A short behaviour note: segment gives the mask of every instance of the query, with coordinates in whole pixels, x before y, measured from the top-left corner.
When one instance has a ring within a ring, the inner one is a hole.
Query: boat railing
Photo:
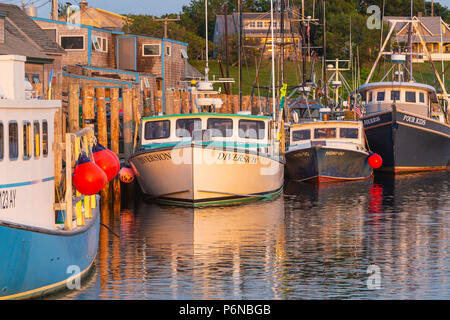
[[[80,154],[83,152],[92,160],[93,159],[92,148],[96,140],[94,133],[94,129],[90,127],[87,127],[75,133],[66,133],[66,137],[64,146],[65,152],[63,156],[66,164],[65,181],[65,196],[59,200],[61,201],[55,204],[55,210],[61,210],[65,211],[64,230],[71,231],[74,227],[74,214],[75,212],[76,227],[85,226],[85,220],[93,218],[92,211],[97,205],[96,195],[89,196],[85,196],[81,194],[72,187],[72,179],[73,169]]]

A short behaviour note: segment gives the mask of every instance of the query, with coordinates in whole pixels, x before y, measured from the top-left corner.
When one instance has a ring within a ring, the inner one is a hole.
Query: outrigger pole
[[[273,0],[270,0],[271,10],[271,27],[272,47],[272,100],[273,116],[273,120],[277,121],[276,120],[276,102],[275,100],[276,98],[275,93],[276,95],[275,88],[275,55],[274,51],[275,49],[274,36],[274,32],[273,28],[274,24],[273,7]]]

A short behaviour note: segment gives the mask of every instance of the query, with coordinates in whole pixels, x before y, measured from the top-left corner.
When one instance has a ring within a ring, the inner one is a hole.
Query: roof
[[[99,28],[115,30],[117,31],[122,30],[123,27],[130,18],[98,8],[89,7],[76,12],[69,16],[68,21],[77,21],[83,24],[93,26]],[[79,18],[81,14],[81,19]]]
[[[62,55],[65,51],[56,42],[49,38],[47,34],[28,16],[18,7],[14,5],[4,4],[0,3],[0,10],[7,13],[5,24],[6,24],[6,40],[2,47],[1,51],[4,52],[8,51],[8,54],[19,54],[40,58],[47,57],[46,54],[55,54]]]
[[[445,26],[450,34],[450,29],[448,25],[438,16],[431,17],[413,17],[414,20],[420,21],[422,26],[428,33],[423,36],[438,37],[438,35],[440,40],[441,33],[441,26]],[[410,17],[405,17],[385,16],[383,21],[389,22],[393,20],[410,20]],[[397,32],[403,32],[405,27],[408,23],[398,23],[394,30]],[[445,37],[450,39],[450,36]],[[432,39],[428,41],[433,41]]]

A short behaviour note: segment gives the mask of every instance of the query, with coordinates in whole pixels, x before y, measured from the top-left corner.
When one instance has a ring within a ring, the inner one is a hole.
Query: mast
[[[270,0],[271,10],[271,28],[272,48],[272,98],[273,118],[273,120],[276,120],[276,113],[275,94],[275,56],[274,49],[275,51],[274,34],[274,25],[273,4],[273,0]]]
[[[229,59],[228,40],[228,6],[226,3],[224,8],[225,12],[224,11],[225,18],[225,49],[226,67],[226,77],[229,78]],[[230,94],[230,87],[228,83],[227,86],[227,94]]]
[[[209,80],[209,67],[208,52],[209,48],[208,47],[208,0],[205,0],[205,12],[206,30],[206,58],[205,77],[205,81],[208,82]]]
[[[239,78],[239,102],[240,110],[242,107],[242,29],[243,25],[242,8],[242,0],[239,0],[238,4],[239,6],[239,39],[238,50]]]
[[[284,43],[285,45],[284,32],[284,22],[285,4],[285,0],[281,0],[280,9],[281,12],[280,17],[280,21],[281,41],[281,80],[282,86],[284,83],[284,66],[285,54],[285,50]]]
[[[323,6],[322,10],[323,18],[323,84],[324,88],[325,102],[326,106],[328,106],[328,88],[327,84],[328,82],[327,78],[326,61],[326,55],[327,51],[326,42],[326,0],[322,0],[322,4]]]
[[[409,44],[409,61],[410,81],[413,81],[413,47],[412,36],[413,26],[411,21],[409,28],[408,38]],[[411,0],[411,11],[410,18],[412,22],[413,16],[413,0]]]

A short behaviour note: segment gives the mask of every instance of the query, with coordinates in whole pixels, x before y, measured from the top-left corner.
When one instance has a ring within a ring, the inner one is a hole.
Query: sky
[[[182,11],[182,6],[188,4],[191,0],[87,0],[89,5],[95,7],[121,14],[133,13],[136,14],[145,14],[157,16],[160,16],[167,13],[178,13]],[[20,5],[22,3],[34,3],[37,7],[41,6],[38,10],[38,16],[48,18],[49,16],[51,7],[50,0],[0,0],[0,2],[9,3]],[[450,0],[437,0],[435,1],[450,8]],[[60,0],[61,3],[70,2],[73,4],[77,4],[82,0]]]

